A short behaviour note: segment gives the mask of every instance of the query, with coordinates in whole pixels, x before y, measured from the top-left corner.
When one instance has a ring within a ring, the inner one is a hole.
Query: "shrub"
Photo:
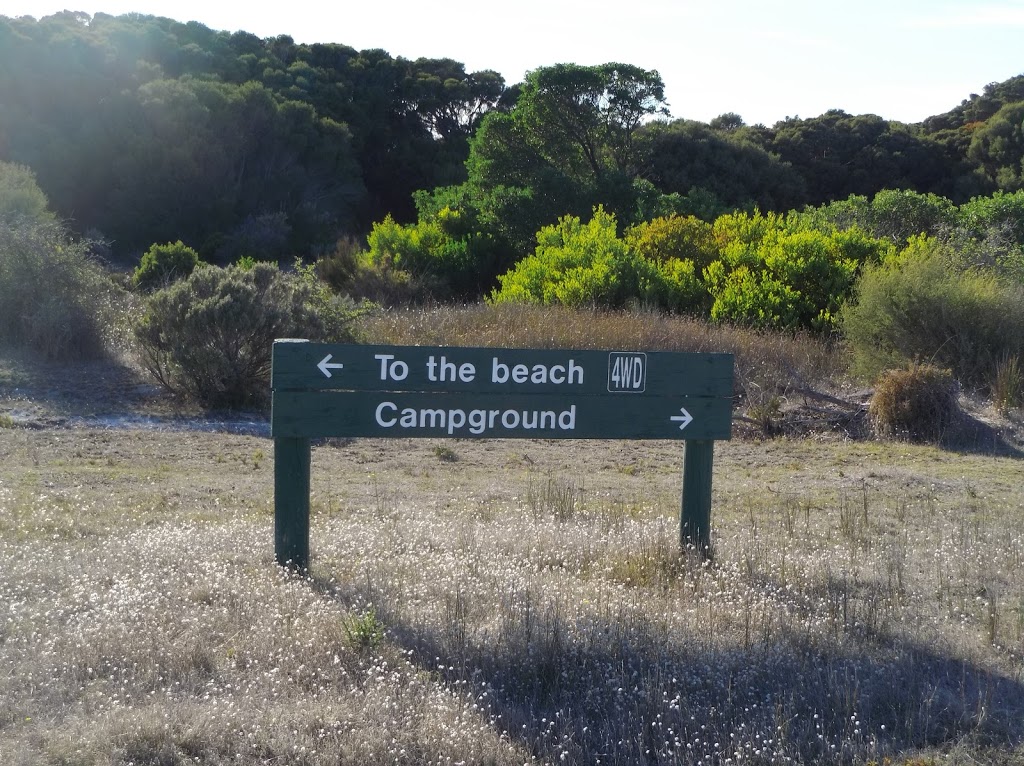
[[[180,241],[163,245],[153,244],[143,255],[140,263],[133,275],[133,284],[141,290],[150,291],[164,287],[175,281],[188,277],[198,265],[199,260],[196,251],[185,245]]]
[[[908,439],[914,441],[937,442],[959,423],[961,416],[955,384],[949,371],[930,365],[911,364],[908,368],[887,371],[878,379],[869,407],[869,416],[875,430],[882,436]]]
[[[669,258],[670,259],[652,264],[655,270],[651,277],[650,285],[643,296],[643,302],[648,306],[662,309],[675,313],[695,315],[705,315],[710,305],[710,297],[704,283],[701,279],[693,261],[688,259]]]
[[[408,272],[396,267],[392,258],[382,258],[374,261],[366,250],[353,237],[345,237],[338,240],[333,251],[323,255],[316,261],[315,270],[317,277],[335,293],[344,294],[356,300],[361,300],[392,307],[419,304],[438,291],[436,280],[429,277],[416,278]]]
[[[332,338],[325,330],[325,324],[307,277],[282,274],[275,266],[259,262],[247,270],[236,267],[220,268],[211,266],[196,270],[189,277],[153,294],[136,329],[144,365],[166,388],[190,396],[209,407],[234,407],[264,404],[268,395],[272,344],[275,338],[286,337],[339,340],[336,320]]]
[[[952,371],[962,384],[984,386],[990,383],[998,359],[1024,353],[1024,288],[987,270],[954,268],[955,256],[943,242],[919,236],[898,257],[865,270],[855,289],[854,300],[843,309],[841,324],[852,352],[854,371],[870,377],[887,368],[898,367],[917,361],[927,361]]]
[[[224,237],[215,251],[213,258],[216,263],[233,263],[244,257],[265,261],[278,261],[286,255],[292,230],[285,212],[278,212],[259,215],[248,215],[245,220]]]
[[[417,224],[400,225],[389,215],[382,221],[374,224],[367,241],[369,247],[367,257],[370,264],[379,271],[397,270],[408,275],[408,282],[431,288],[436,297],[447,297],[444,293],[463,298],[477,296],[491,284],[496,251],[489,237],[477,230],[472,216],[452,207],[445,206],[427,215],[422,213]]]
[[[650,262],[656,269],[647,303],[678,313],[705,314],[711,307],[710,297],[701,277],[703,270],[720,256],[711,225],[693,216],[670,215],[633,226],[626,231],[623,238],[632,252]]]
[[[989,197],[977,197],[959,207],[957,224],[942,233],[942,239],[949,244],[951,251],[957,258],[957,266],[963,269],[975,267],[990,269],[1000,276],[1024,284],[1024,190],[1010,194],[998,192]]]
[[[664,262],[674,259],[692,261],[698,274],[711,262],[719,257],[719,250],[716,242],[712,225],[692,216],[671,215],[667,217],[662,217],[630,227],[625,233],[623,237],[630,248],[646,259],[658,262]]]
[[[348,295],[334,292],[328,284],[319,277],[316,264],[305,265],[298,258],[295,263],[295,276],[308,292],[307,304],[316,316],[321,338],[331,342],[348,342],[354,340],[354,322],[358,318],[374,309],[374,304],[365,302],[358,303]],[[255,266],[255,262],[247,266],[249,270]]]
[[[20,221],[27,223],[54,223],[55,217],[49,209],[49,204],[45,194],[38,185],[33,171],[26,166],[0,161],[0,219],[11,222]]]
[[[1024,246],[1024,190],[1019,190],[1011,193],[997,192],[987,197],[976,197],[961,205],[958,210],[958,227],[978,237],[982,236],[991,229],[1006,227],[1017,246]]]
[[[615,217],[598,207],[590,221],[585,224],[576,216],[564,216],[554,225],[544,227],[537,234],[538,245],[534,254],[522,260],[509,272],[498,277],[500,288],[491,293],[490,300],[494,303],[521,302],[549,305],[558,304],[574,308],[587,306],[620,307],[631,301],[644,301],[652,297],[650,290],[658,272],[654,264],[633,253],[617,235]]]
[[[807,225],[825,231],[858,228],[877,238],[882,238],[902,247],[913,237],[920,234],[935,235],[947,229],[955,223],[958,213],[952,201],[932,193],[924,194],[909,190],[896,190],[888,189],[879,191],[870,202],[863,196],[852,195],[845,200],[834,201],[815,208],[809,208],[795,217]]]
[[[91,258],[89,242],[74,239],[57,223],[21,218],[17,220],[0,220],[0,342],[39,353],[50,359],[96,358],[106,351],[106,335],[113,323],[116,292],[114,285],[102,268]]]
[[[833,329],[842,302],[852,289],[857,272],[863,263],[880,260],[889,248],[882,241],[868,237],[856,229],[828,234],[817,230],[791,230],[778,218],[759,219],[755,216],[746,221],[735,221],[727,228],[716,223],[716,231],[723,236],[729,231],[734,238],[723,247],[721,259],[710,264],[704,271],[704,278],[714,302],[711,309],[712,319],[774,329],[810,329],[825,331]]]

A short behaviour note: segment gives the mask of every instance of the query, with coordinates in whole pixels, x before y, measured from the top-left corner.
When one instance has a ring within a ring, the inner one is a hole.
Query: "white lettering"
[[[486,427],[486,411],[482,410],[472,410],[469,415],[469,429],[472,434],[482,434]]]
[[[550,365],[540,364],[528,365],[523,363],[511,365],[501,362],[498,357],[492,357],[491,383],[529,383],[537,385],[556,384],[582,385],[584,381],[584,368],[576,363],[574,359],[569,359],[567,364],[558,364]],[[622,372],[614,363],[611,374],[615,380]]]
[[[497,383],[503,383],[508,381],[509,377],[509,369],[507,365],[499,362],[495,356],[492,361],[492,382]]]
[[[400,360],[392,361],[395,356],[387,354],[378,354],[373,357],[381,362],[380,377],[382,381],[390,379],[397,381],[403,380],[408,376],[409,370],[408,364]]]
[[[570,384],[583,385],[584,371],[582,367],[575,364],[574,360],[570,359],[568,365],[568,383]]]
[[[445,356],[442,356],[440,363],[440,381],[450,381],[455,379],[456,371],[456,367],[454,363],[447,360]]]
[[[447,431],[450,436],[455,429],[464,427],[466,420],[466,412],[460,409],[448,411],[448,424]]]
[[[377,406],[375,413],[375,418],[378,425],[382,427],[389,428],[395,425],[396,420],[393,416],[388,420],[383,419],[383,412],[385,408],[390,408],[390,410],[394,411],[398,409],[394,403],[390,402],[382,402]]]
[[[481,435],[490,430],[554,430],[573,431],[576,425],[576,404],[563,411],[476,409],[467,411],[463,409],[420,408],[409,407],[400,409],[393,401],[383,401],[376,406],[374,417],[378,426],[386,429],[398,426],[404,429],[438,429],[454,437],[465,430],[474,435]]]
[[[427,427],[432,428],[444,428],[446,418],[446,414],[444,410],[436,409],[434,410],[424,409],[420,411],[420,417],[419,428]],[[429,419],[429,425],[426,424]]]

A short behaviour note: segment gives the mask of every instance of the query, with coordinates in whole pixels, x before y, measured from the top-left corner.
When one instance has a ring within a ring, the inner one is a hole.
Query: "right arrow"
[[[688,412],[685,408],[680,408],[681,415],[670,416],[670,421],[680,422],[679,430],[682,430],[693,421],[694,418]]]

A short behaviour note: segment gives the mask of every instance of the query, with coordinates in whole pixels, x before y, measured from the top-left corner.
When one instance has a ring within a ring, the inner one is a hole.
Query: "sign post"
[[[730,439],[733,356],[724,354],[574,350],[369,346],[309,343],[305,341],[279,340],[273,346],[272,394],[272,434],[275,441],[275,557],[280,564],[306,570],[309,558],[310,439],[320,437],[606,439],[669,439],[685,441],[681,526],[681,543],[709,554],[713,440]]]

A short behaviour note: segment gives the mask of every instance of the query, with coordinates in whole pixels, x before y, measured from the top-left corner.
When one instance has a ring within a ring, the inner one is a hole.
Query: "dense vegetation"
[[[230,260],[249,251],[272,257],[305,252],[345,231],[360,231],[389,211],[406,219],[412,212],[412,191],[461,180],[468,136],[483,112],[497,104],[505,85],[495,72],[467,73],[461,64],[447,59],[408,61],[379,50],[359,51],[343,45],[296,45],[287,35],[266,41],[246,33],[215,32],[199,24],[135,15],[116,17],[65,12],[41,20],[0,18],[0,159],[31,166],[58,214],[80,230],[97,232],[124,256],[136,256],[154,242],[182,240],[210,259]]]
[[[990,86],[946,114],[913,126],[835,110],[810,119],[791,118],[771,126],[747,126],[737,114],[726,114],[706,124],[669,116],[659,73],[627,64],[541,66],[510,88],[495,71],[469,72],[453,59],[404,59],[380,50],[357,51],[343,44],[297,44],[285,35],[267,40],[153,16],[61,13],[38,20],[0,18],[0,160],[30,166],[57,214],[80,232],[108,241],[118,256],[135,259],[154,242],[182,241],[206,259],[227,263],[245,254],[272,259],[314,255],[346,234],[361,237],[389,214],[402,224],[457,205],[472,229],[497,239],[483,271],[490,278],[533,247],[535,232],[565,215],[586,216],[599,203],[625,226],[671,211],[709,219],[735,209],[780,212],[895,188],[938,194],[959,204],[975,196],[1020,189],[1024,144],[1020,130],[1024,76]],[[423,192],[414,209],[413,192]]]
[[[385,304],[446,301],[653,309],[729,323],[848,339],[856,368],[866,374],[921,359],[943,365],[965,383],[984,387],[1023,351],[1024,201],[1024,75],[985,88],[945,114],[911,125],[834,110],[817,117],[750,126],[732,112],[705,124],[669,115],[660,74],[626,63],[541,65],[511,87],[494,71],[470,72],[453,59],[407,60],[380,50],[358,51],[341,44],[298,45],[286,35],[267,40],[149,16],[62,13],[41,20],[0,18],[0,271],[5,341],[28,346],[46,337],[48,354],[89,353],[101,347],[110,316],[78,316],[135,295],[135,336],[161,378],[189,391],[171,343],[216,293],[219,313],[199,323],[245,328],[230,312],[250,304],[249,326],[296,322],[314,337],[345,337],[359,298]],[[199,386],[208,402],[246,403],[254,393]],[[261,260],[289,267],[298,257],[313,264],[287,274],[252,269]],[[102,262],[134,270],[131,281],[104,272]],[[19,287],[29,281],[37,292],[48,269],[53,283],[43,296]]]

